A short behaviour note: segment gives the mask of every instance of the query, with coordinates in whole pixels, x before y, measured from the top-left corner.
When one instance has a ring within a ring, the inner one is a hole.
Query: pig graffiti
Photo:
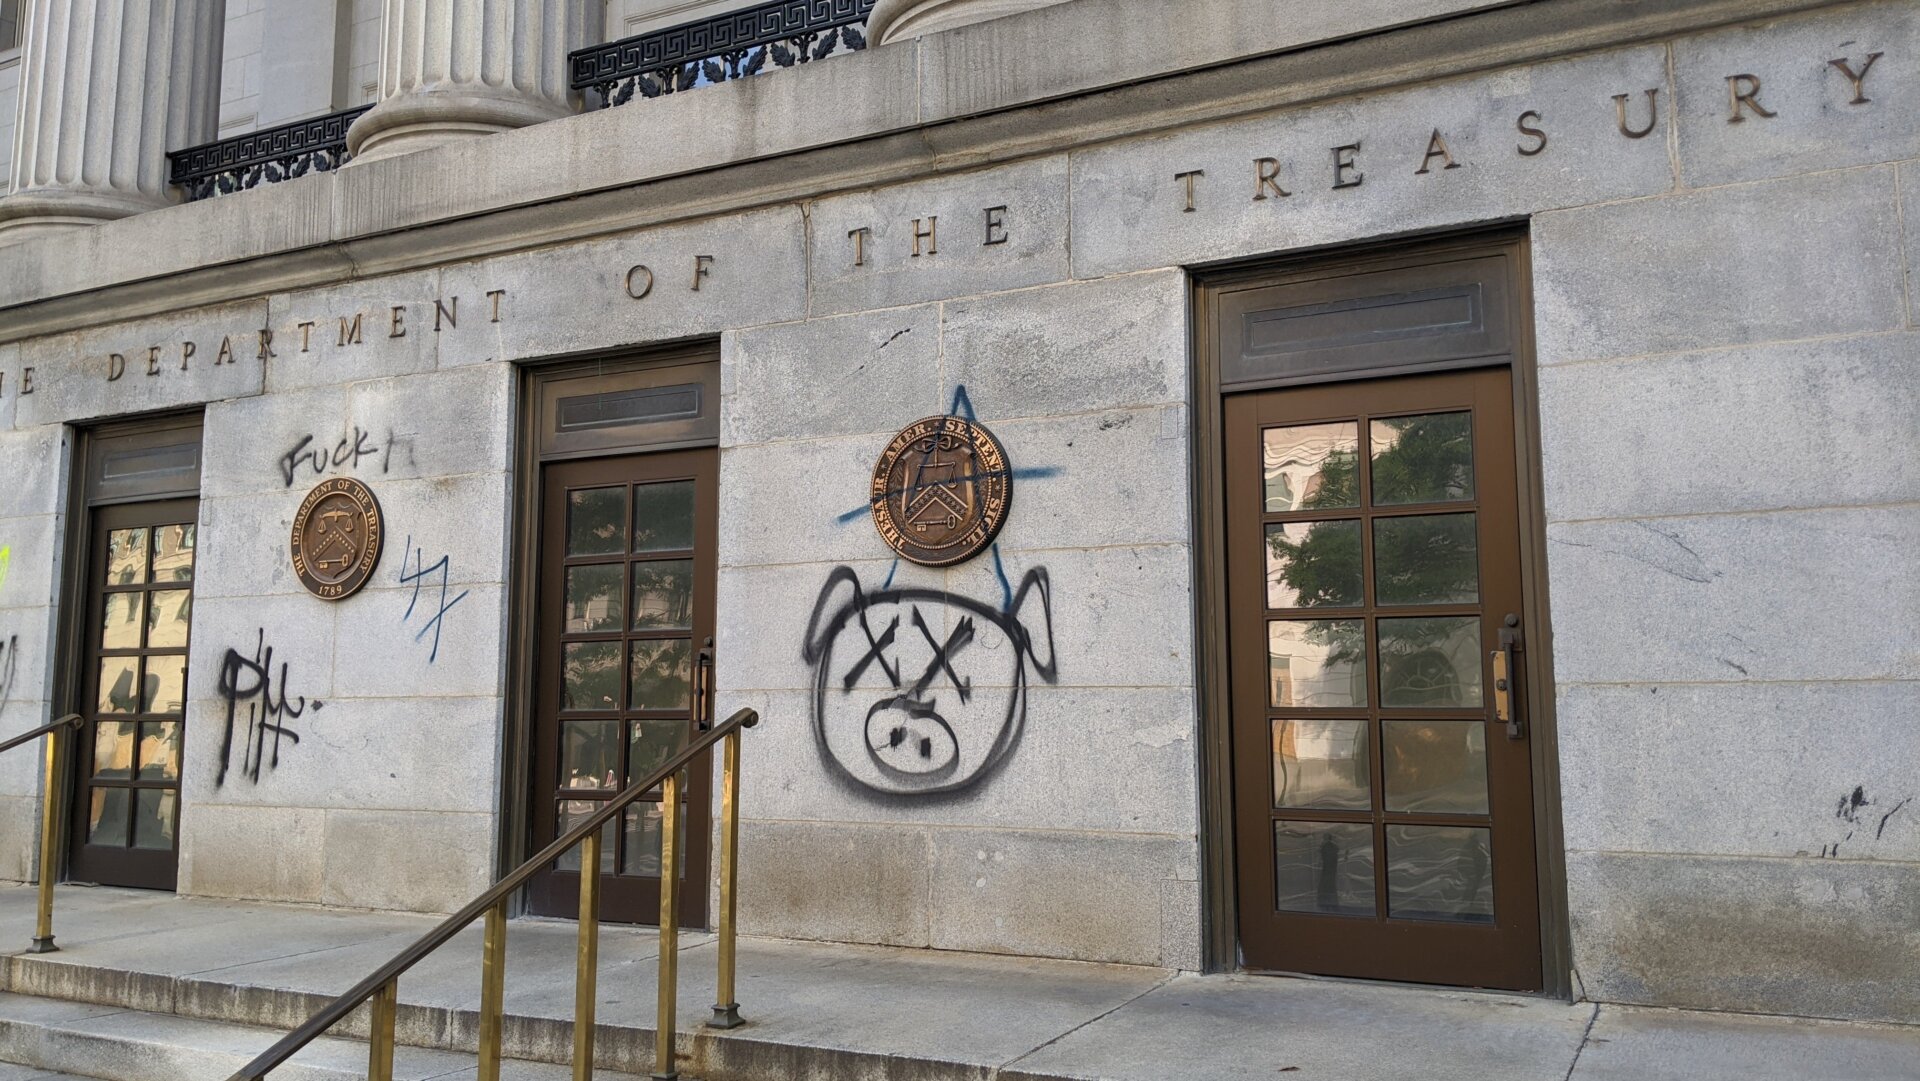
[[[1004,611],[957,594],[917,586],[865,592],[853,570],[840,566],[830,574],[817,599],[805,636],[803,659],[814,667],[813,720],[821,756],[834,772],[864,789],[889,795],[928,796],[961,791],[989,776],[1019,743],[1025,722],[1028,671],[1050,684],[1058,675],[1052,637],[1049,577],[1044,567],[1027,571]]]

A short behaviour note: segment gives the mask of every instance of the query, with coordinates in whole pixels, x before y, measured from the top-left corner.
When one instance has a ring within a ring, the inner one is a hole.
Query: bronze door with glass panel
[[[180,767],[185,725],[186,673],[194,572],[197,502],[191,498],[106,506],[93,511],[80,708],[86,723],[79,737],[70,874],[73,880],[171,890],[176,881]]]
[[[697,449],[553,463],[544,467],[535,714],[533,844],[537,849],[594,812],[601,802],[658,767],[687,741],[693,728],[693,670],[700,651],[713,635],[717,450]],[[658,916],[661,809],[657,799],[637,802],[602,835],[602,915],[609,920],[652,923]],[[705,926],[709,770],[696,762],[684,787],[682,889],[678,902],[684,926]],[[578,914],[578,847],[534,881],[529,901],[537,913],[566,916]]]
[[[1522,613],[1511,388],[1506,367],[1240,394],[1225,401],[1226,513],[1239,912],[1245,964],[1256,969],[1519,989],[1539,989],[1541,972],[1530,766],[1524,730],[1496,713],[1496,676],[1508,615]]]

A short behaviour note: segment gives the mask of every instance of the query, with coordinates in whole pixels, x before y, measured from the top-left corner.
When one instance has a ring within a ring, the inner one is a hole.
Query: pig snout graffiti
[[[1027,571],[1005,610],[941,590],[911,587],[865,592],[853,570],[839,566],[829,576],[818,597],[806,633],[802,658],[813,667],[813,721],[822,759],[839,775],[868,791],[890,795],[925,796],[962,791],[990,775],[1018,744],[1025,724],[1028,672],[1051,684],[1056,679],[1048,575],[1044,567]]]

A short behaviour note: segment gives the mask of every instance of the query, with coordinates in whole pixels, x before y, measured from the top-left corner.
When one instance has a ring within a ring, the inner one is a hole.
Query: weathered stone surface
[[[451,912],[488,886],[494,865],[495,829],[491,814],[370,810],[332,810],[326,813],[324,847],[326,868],[321,897],[322,903],[358,908]]]
[[[267,325],[265,301],[247,301],[32,340],[22,344],[21,363],[35,367],[34,391],[16,403],[16,424],[21,427],[137,413],[262,393],[264,377],[259,331]],[[125,363],[111,360],[116,353]]]
[[[1540,372],[1542,457],[1548,520],[1906,502],[1920,496],[1920,441],[1911,436],[1920,408],[1920,337],[1908,333],[1841,340],[1760,346],[1626,361],[1549,367]]]
[[[803,318],[806,314],[806,235],[798,208],[781,208],[649,229],[613,238],[445,267],[441,273],[441,294],[462,296],[458,330],[448,331],[441,347],[441,367],[536,358],[589,350],[620,348]],[[494,290],[506,291],[498,299],[498,321],[494,322]],[[651,271],[634,272],[629,290],[628,272],[637,265]]]
[[[323,842],[326,811],[306,808],[249,806],[237,807],[188,801],[181,818],[180,892],[194,895],[280,901],[319,902],[326,879]]]
[[[780,324],[726,335],[723,356],[722,446],[868,433],[879,436],[872,453],[876,458],[892,433],[918,418],[943,412],[948,407],[940,392],[938,308],[928,306]]]
[[[933,947],[1137,964],[1160,964],[1162,948],[1161,885],[1193,862],[1193,840],[1146,835],[956,829],[932,833],[931,940]]]
[[[741,827],[741,861],[754,870],[740,879],[739,927],[748,934],[922,947],[929,945],[928,831],[898,824],[804,823],[748,820]]]
[[[1916,279],[1912,268],[1920,265],[1920,166],[1912,162],[1899,164],[1896,170],[1901,202],[1901,219],[1905,226],[1905,248],[1907,273],[1906,290],[1908,325],[1913,326],[1916,321],[1916,313],[1920,313],[1920,280]]]
[[[1166,271],[954,301],[943,305],[942,356],[948,386],[965,389],[978,417],[984,422],[1181,401],[1186,398],[1186,278],[1180,271]]]
[[[7,516],[30,516],[53,513],[64,505],[64,478],[67,472],[71,444],[65,430],[59,425],[23,426],[12,431],[0,433],[0,477],[8,478],[7,501],[0,511]],[[50,570],[52,563],[50,549],[45,555],[44,566]]]
[[[1588,996],[1601,1001],[1815,1017],[1840,1017],[1913,1023],[1920,1015],[1920,974],[1909,961],[1920,949],[1920,869],[1911,864],[1810,859],[1724,859],[1625,853],[1569,852],[1567,868],[1575,966]]]
[[[338,608],[334,669],[336,683],[366,697],[392,698],[493,696],[499,694],[504,681],[504,590],[498,585],[451,586],[443,602],[438,588],[422,588],[416,598],[414,587],[367,588]]]
[[[274,330],[273,357],[267,364],[266,389],[275,393],[427,371],[436,367],[441,337],[451,331],[434,329],[435,300],[443,300],[439,270],[357,280],[333,287],[272,296],[268,303],[268,325]],[[465,298],[471,317],[484,298],[472,296]]]
[[[1895,329],[1906,325],[1892,168],[1874,168],[1815,175],[1544,214],[1534,220],[1535,307],[1539,362],[1544,366],[1570,361]]]
[[[0,796],[0,858],[0,881],[25,882],[37,879],[38,833],[42,802],[33,794],[18,796]]]
[[[1189,549],[1184,544],[1047,552],[1003,552],[1007,579],[1018,584],[1029,568],[1047,567],[1050,578],[1053,638],[1058,660],[1059,684],[1068,687],[1183,687],[1193,685]]]
[[[1920,53],[1920,13],[1904,3],[1877,3],[1800,18],[1769,21],[1675,40],[1674,47],[1681,175],[1689,186],[1704,186],[1920,157],[1920,69],[1899,59]],[[1736,106],[1730,91],[1745,93],[1774,116],[1764,116],[1746,105],[1738,105],[1739,122],[1732,122]],[[1842,60],[1855,76],[1865,73],[1859,87],[1833,60]],[[1731,86],[1728,79],[1742,75],[1754,77]],[[1868,68],[1868,56],[1882,54]]]
[[[21,379],[20,346],[16,343],[0,344],[0,432],[13,428],[17,401],[20,393]]]
[[[1657,48],[1629,49],[1202,127],[1078,152],[1073,155],[1073,272],[1078,277],[1268,253],[1446,226],[1495,221],[1547,210],[1667,191],[1673,182],[1664,139],[1627,139],[1616,128],[1609,94],[1666,86],[1665,50]],[[1521,154],[1539,141],[1517,130],[1522,114],[1538,113],[1526,123],[1546,134],[1547,148],[1534,156]],[[1350,147],[1354,169],[1335,171],[1335,148]],[[1285,196],[1259,184],[1263,157],[1279,164],[1263,166]],[[1424,158],[1437,132],[1449,154]],[[1186,173],[1194,171],[1192,211],[1188,207]]]
[[[999,543],[1008,550],[1183,542],[1191,535],[1189,467],[1182,405],[1117,409],[1052,418],[1009,420],[990,426],[1004,447],[1015,474],[1013,500]]]
[[[890,558],[892,554],[866,514],[875,462],[886,443],[877,434],[731,447],[722,452],[720,471],[720,519],[729,525],[719,534],[719,565],[736,566],[810,561],[847,561]]]
[[[1162,918],[1161,966],[1188,972],[1198,972],[1204,965],[1202,936],[1204,916],[1201,903],[1200,885],[1197,881],[1173,879],[1162,883]]]
[[[382,477],[389,479],[430,478],[472,473],[499,473],[511,468],[514,437],[512,421],[514,374],[505,364],[359,383],[349,390],[349,412],[335,424],[334,439],[352,433],[356,426],[384,448],[391,440],[392,454],[381,458]],[[366,480],[373,462],[363,458],[360,468]]]
[[[811,670],[802,658],[802,649],[816,601],[834,564],[807,563],[748,567],[720,567],[716,590],[718,655],[726,660],[716,664],[716,686],[722,693],[770,690],[801,690],[811,686]],[[867,560],[850,563],[866,589],[879,589],[892,565],[886,560]]]
[[[1865,1081],[1897,1081],[1912,1076],[1915,1061],[1920,1059],[1920,1035],[1907,1028],[1831,1024],[1816,1021],[1720,1015],[1678,1015],[1671,1012],[1607,1006],[1599,1011],[1569,1081],[1689,1081],[1708,1076],[1757,1081],[1800,1081],[1804,1078],[1841,1075]]]
[[[21,608],[38,609],[56,604],[58,600],[58,583],[55,575],[61,543],[60,527],[64,517],[46,512],[27,516],[0,518],[0,549],[6,550],[4,569],[0,569],[0,610]],[[29,505],[37,500],[27,498],[20,501]]]
[[[809,214],[813,314],[823,314],[881,308],[1060,281],[1068,277],[1068,165],[1066,156],[1054,156],[989,170],[888,187],[818,201]],[[915,229],[927,235],[916,242]]]
[[[1830,682],[1562,686],[1557,705],[1565,841],[1569,849],[1782,857],[1807,856],[1920,863],[1920,683],[1834,681]]]
[[[262,493],[304,493],[320,480],[332,475],[360,475],[362,470],[377,469],[389,455],[385,440],[373,434],[336,429],[331,418],[346,416],[348,390],[342,385],[296,391],[281,391],[209,404],[203,418],[200,497],[205,501]]]
[[[1920,526],[1920,508],[1907,506],[1563,524],[1548,528],[1549,577],[1554,602],[1554,676],[1563,684],[1582,682],[1911,679],[1920,673],[1912,621],[1861,619],[1861,613],[1920,612],[1920,565],[1912,557],[1912,540]]]

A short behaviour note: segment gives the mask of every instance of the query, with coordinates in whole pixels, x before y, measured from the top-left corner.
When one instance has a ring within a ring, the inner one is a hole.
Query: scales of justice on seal
[[[872,477],[870,499],[873,519],[882,538],[901,557],[924,566],[945,567],[970,559],[990,546],[1007,517],[1013,481],[1004,449],[988,430],[967,418],[945,414],[915,421],[897,433],[880,457]]]

